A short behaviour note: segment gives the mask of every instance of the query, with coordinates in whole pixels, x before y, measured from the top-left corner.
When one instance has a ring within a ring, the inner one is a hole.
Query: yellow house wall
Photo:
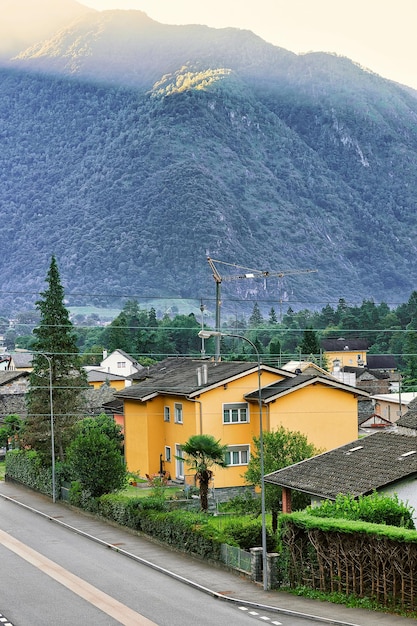
[[[310,443],[322,451],[329,450],[357,439],[358,435],[358,429],[357,400],[352,393],[345,392],[317,384],[316,386],[311,385],[282,397],[277,401],[269,405],[270,414],[269,418],[271,430],[275,430],[282,425],[289,430],[298,431],[305,435]]]
[[[176,466],[176,446],[184,443],[193,435],[198,434],[198,429],[196,425],[197,416],[196,413],[196,404],[182,397],[177,397],[164,397],[160,398],[160,412],[163,425],[163,435],[160,442],[154,440],[154,448],[158,455],[163,453],[164,465],[165,471],[169,472],[172,478],[177,477]],[[175,403],[181,404],[183,413],[183,424],[175,423]],[[170,422],[163,422],[164,407],[166,406],[170,407]],[[171,448],[171,461],[167,461],[165,457],[165,445]],[[190,473],[186,466],[184,468],[184,474]]]
[[[249,445],[250,454],[253,448],[253,436],[259,436],[259,412],[257,403],[248,403],[249,417],[249,423],[223,424],[223,405],[238,402],[245,402],[244,398],[245,394],[258,390],[258,373],[254,373],[228,384],[226,388],[222,386],[205,393],[200,398],[204,404],[202,421],[204,434],[211,434],[224,445]],[[243,475],[247,469],[247,465],[238,465],[225,468],[214,467],[214,487],[242,486],[246,484]],[[261,385],[264,386],[283,379],[282,377],[269,372],[261,372]],[[266,408],[262,413],[266,420]]]
[[[128,400],[124,400],[125,420],[125,455],[128,471],[139,471],[141,475],[156,473],[159,469],[160,454],[163,454],[164,468],[172,477],[176,477],[176,446],[185,443],[193,434],[211,434],[224,445],[252,445],[253,435],[259,435],[259,413],[256,405],[249,404],[249,424],[223,424],[223,403],[244,402],[244,394],[258,389],[258,374],[257,372],[228,384],[204,393],[194,401],[178,396],[161,396],[144,403]],[[216,487],[244,485],[243,475],[247,465],[227,468],[214,468],[215,476],[214,481]],[[261,384],[266,385],[283,378],[269,372],[262,372]],[[183,405],[183,424],[175,424],[174,413],[175,402]],[[164,422],[164,406],[170,406],[170,422]],[[171,447],[171,462],[165,459],[165,446]],[[185,465],[184,472],[190,474],[190,469]]]
[[[164,469],[176,478],[176,445],[182,444],[195,434],[211,434],[224,445],[249,446],[249,452],[253,452],[253,436],[259,436],[259,411],[257,402],[248,403],[249,419],[247,423],[223,424],[223,404],[243,402],[245,394],[258,390],[257,372],[204,393],[193,401],[177,396],[157,397],[144,404],[137,401],[125,400],[125,452],[128,470],[139,471],[141,475],[158,473],[161,453],[164,461]],[[288,429],[302,432],[318,449],[327,450],[357,439],[357,401],[353,394],[320,385],[299,390],[285,396],[263,408],[263,430],[273,430],[282,425]],[[244,475],[248,465],[238,465],[225,468],[214,467],[214,487],[240,486],[245,484]],[[174,407],[176,402],[181,403],[183,408],[183,424],[176,424],[174,420]],[[264,372],[260,383],[264,386],[280,379],[276,374]],[[170,422],[164,422],[164,406],[170,406]],[[171,448],[171,462],[165,459],[165,445]],[[185,465],[184,474],[192,475],[191,469]]]
[[[146,404],[129,400],[124,400],[124,412],[125,458],[128,471],[140,473],[141,476],[145,476],[149,468],[148,429],[148,424]]]
[[[341,367],[348,366],[358,367],[358,355],[362,362],[361,366],[365,366],[367,361],[366,360],[367,351],[355,350],[351,351],[348,350],[339,352],[335,351],[326,351],[325,354],[329,366],[331,371],[333,368],[333,362],[339,359]]]
[[[125,381],[123,380],[119,380],[115,381],[109,381],[110,388],[117,390],[117,391],[125,389]],[[94,388],[95,389],[99,389],[103,386],[103,382],[102,381],[98,381],[96,382],[94,381],[89,383],[89,386]]]

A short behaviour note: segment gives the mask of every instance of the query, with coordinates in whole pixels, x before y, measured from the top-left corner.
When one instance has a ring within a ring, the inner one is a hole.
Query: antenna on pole
[[[215,328],[216,332],[221,333],[221,283],[224,281],[230,281],[242,279],[257,278],[264,278],[264,286],[266,289],[266,278],[277,277],[281,280],[280,287],[280,318],[282,315],[282,280],[283,276],[311,273],[316,273],[318,269],[292,270],[292,269],[277,271],[269,271],[253,269],[222,261],[217,260],[207,257],[207,261],[212,271],[216,286],[216,305]],[[221,276],[221,275],[215,264],[220,264],[246,271],[247,272],[236,275]],[[217,363],[220,359],[220,334],[215,336],[215,360]]]
[[[202,298],[200,302],[201,320],[201,330],[204,330],[204,312],[206,307],[204,306]],[[201,339],[202,343],[201,352],[201,354],[204,359],[205,356],[205,340],[203,336]]]

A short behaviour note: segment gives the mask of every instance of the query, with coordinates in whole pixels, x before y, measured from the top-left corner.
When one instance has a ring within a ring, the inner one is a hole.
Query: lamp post
[[[217,331],[201,330],[197,335],[202,339],[207,339],[214,336],[219,342],[221,337],[228,337],[237,338],[245,341],[252,346],[256,354],[257,358],[258,384],[259,423],[260,430],[259,443],[260,451],[259,455],[260,459],[261,491],[261,508],[262,530],[262,552],[263,574],[263,586],[264,590],[268,590],[267,558],[266,535],[265,487],[264,474],[264,455],[263,432],[262,400],[261,391],[261,367],[259,351],[254,343],[248,338],[238,334],[224,333]]]
[[[52,472],[52,497],[54,504],[56,500],[55,490],[56,486],[55,482],[55,452],[54,429],[54,414],[53,410],[52,375],[52,357],[48,354],[37,352],[36,354],[44,357],[48,361],[49,377],[49,388],[50,410],[50,418],[51,440],[51,450]]]

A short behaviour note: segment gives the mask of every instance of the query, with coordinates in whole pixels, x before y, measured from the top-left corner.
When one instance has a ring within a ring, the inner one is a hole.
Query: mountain
[[[0,24],[0,61],[5,62],[29,47],[54,35],[57,30],[66,26],[76,19],[94,11],[72,0],[25,0],[0,0],[1,19]]]
[[[22,307],[43,285],[51,254],[55,253],[71,303],[104,303],[117,296],[214,298],[214,286],[206,256],[242,266],[274,272],[292,270],[297,273],[282,279],[231,281],[223,286],[224,300],[249,298],[268,301],[269,307],[282,298],[294,308],[316,308],[342,298],[354,302],[372,298],[389,303],[405,302],[416,285],[417,101],[414,91],[377,76],[345,58],[322,53],[297,55],[267,43],[247,30],[161,25],[138,11],[87,11],[57,26],[53,34],[2,61],[0,72],[0,208],[4,253],[0,259],[2,309]],[[314,268],[319,272],[298,276],[297,269]],[[81,5],[65,0],[75,13]],[[240,272],[225,266],[226,275]]]

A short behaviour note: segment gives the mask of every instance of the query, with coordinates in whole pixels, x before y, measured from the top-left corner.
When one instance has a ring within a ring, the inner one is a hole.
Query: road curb
[[[45,518],[75,533],[140,563],[193,588],[213,597],[226,602],[232,603],[251,608],[299,618],[335,626],[360,626],[358,624],[327,618],[283,608],[233,597],[217,592],[195,582],[147,560],[90,534],[75,527],[16,499],[5,494],[0,493],[0,497],[5,500],[17,505]]]

